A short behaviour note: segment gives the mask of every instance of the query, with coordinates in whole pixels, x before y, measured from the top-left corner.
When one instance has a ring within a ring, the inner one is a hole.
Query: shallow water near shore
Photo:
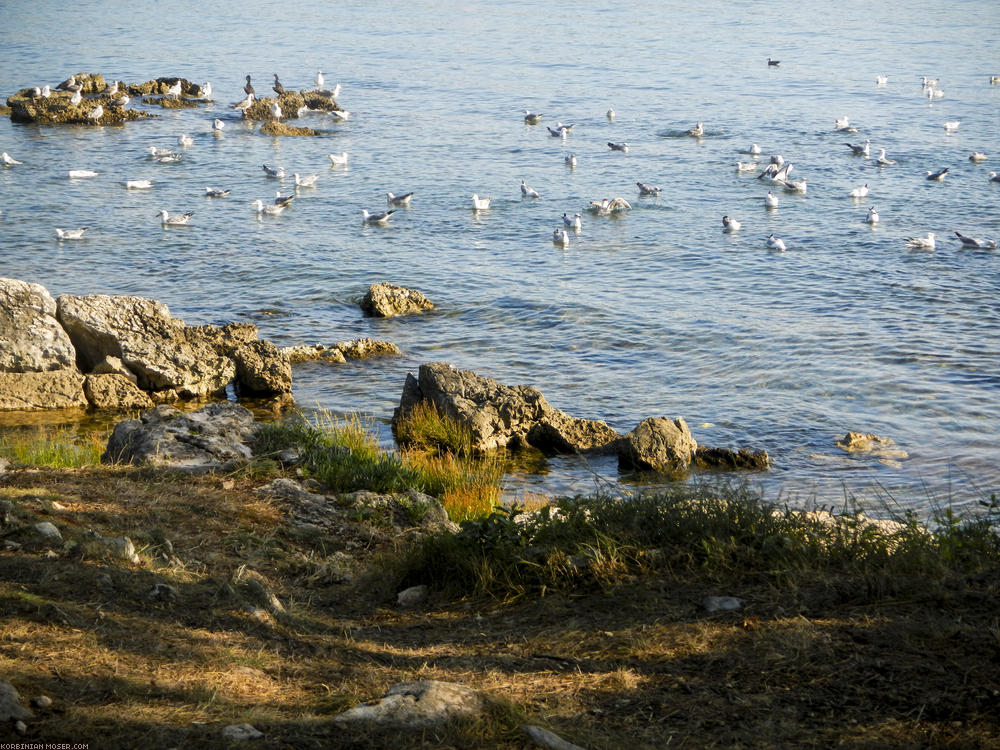
[[[956,6],[909,0],[881,18],[859,1],[821,10],[781,0],[761,6],[711,2],[665,10],[584,4],[564,13],[547,3],[344,4],[259,2],[236,18],[213,4],[175,3],[170,33],[141,19],[164,19],[161,6],[143,2],[83,8],[47,2],[6,4],[7,42],[0,51],[0,95],[87,71],[136,83],[167,74],[213,83],[215,104],[191,110],[152,110],[161,117],[120,128],[23,126],[0,120],[0,148],[26,163],[0,171],[0,276],[36,281],[57,294],[133,294],[159,299],[188,324],[249,321],[279,345],[334,342],[365,336],[393,340],[404,355],[337,366],[303,364],[295,369],[295,399],[303,408],[368,414],[385,427],[409,373],[428,361],[446,361],[510,384],[535,384],[555,407],[627,431],[647,415],[684,416],[699,443],[766,448],[775,467],[750,479],[791,502],[840,503],[846,495],[889,496],[924,514],[937,504],[969,505],[1000,489],[1000,307],[1000,251],[962,249],[953,231],[1000,240],[1000,186],[985,175],[1000,170],[1000,87],[988,83],[1000,70],[1000,42],[983,32],[1000,24],[999,6],[986,0]],[[260,94],[269,94],[274,71],[288,89],[310,88],[317,69],[344,89],[338,102],[353,115],[343,124],[315,114],[293,122],[326,131],[318,138],[269,138],[233,116],[247,72]],[[611,460],[554,459],[543,472],[511,475],[509,494],[582,492],[607,485],[638,488]],[[376,280],[418,288],[438,305],[430,314],[390,320],[364,319],[356,302]],[[792,178],[808,177],[808,193],[796,196],[732,168],[752,142],[796,165]],[[264,177],[264,163],[321,177],[282,217],[256,219],[249,203],[293,186]],[[893,438],[907,459],[849,456],[834,444],[849,429]],[[361,226],[360,210],[384,207],[384,192],[416,194],[385,228]],[[584,213],[583,231],[562,251],[550,241],[563,213]],[[584,211],[589,201],[618,195],[633,203],[627,215],[599,218]],[[899,163],[881,169],[844,146],[867,138]],[[158,210],[196,212],[191,227],[160,229]],[[163,166],[145,158],[150,144],[182,150],[182,162]],[[908,251],[904,237],[938,233],[935,252]],[[56,242],[54,227],[92,227],[81,242]],[[938,77],[945,97],[929,103],[919,80]],[[664,187],[659,198],[638,198],[636,180]],[[152,191],[125,191],[124,179],[153,178]],[[786,240],[786,253],[769,252],[763,240],[772,232]],[[489,212],[471,212],[472,193],[494,198]],[[565,140],[547,134],[556,121],[576,123]],[[861,131],[837,134],[833,120],[847,115]],[[720,232],[723,213],[744,223],[734,235]],[[229,199],[206,199],[205,186],[231,188]],[[331,168],[327,153],[350,153],[347,168]],[[93,179],[69,180],[68,169],[97,169]],[[545,115],[541,126],[524,125],[525,108]],[[949,166],[945,182],[927,182],[924,173]],[[538,200],[520,198],[521,179],[540,192]],[[768,188],[780,196],[777,211],[762,207]],[[846,196],[864,182],[872,191],[862,202]],[[863,221],[872,204],[883,218],[874,228]],[[706,138],[681,135],[701,120]],[[628,154],[611,152],[608,141],[630,143]],[[227,122],[221,136],[210,133],[215,116]],[[181,132],[195,137],[191,148],[176,146]],[[967,159],[974,150],[990,156],[977,165]],[[959,119],[955,134],[941,125]]]

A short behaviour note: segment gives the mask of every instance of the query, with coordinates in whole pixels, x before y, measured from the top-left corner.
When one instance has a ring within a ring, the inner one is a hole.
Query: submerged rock
[[[694,461],[699,468],[727,470],[745,469],[756,470],[769,468],[771,463],[769,454],[764,450],[754,451],[748,448],[735,449],[703,446],[699,445],[694,457]]]
[[[384,282],[380,282],[370,286],[368,291],[360,303],[361,308],[367,315],[379,317],[387,317],[420,312],[434,308],[434,304],[419,291]]]
[[[399,348],[391,342],[367,338],[363,338],[352,341],[336,343],[336,347],[345,358],[363,359],[375,356],[390,355],[396,355],[400,354]]]

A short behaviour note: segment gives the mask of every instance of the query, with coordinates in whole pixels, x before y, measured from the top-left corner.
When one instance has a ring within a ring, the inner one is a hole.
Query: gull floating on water
[[[55,228],[55,233],[58,240],[76,240],[83,239],[84,234],[90,227],[84,227],[77,229],[70,229],[66,230],[59,228]]]
[[[566,246],[569,244],[569,234],[563,229],[558,228],[553,231],[552,242],[557,245]]]
[[[777,208],[779,204],[778,198],[769,191],[765,197],[765,207],[770,209],[771,208]]]
[[[491,198],[480,198],[477,194],[473,194],[472,199],[473,209],[476,211],[486,210],[490,208]]]
[[[943,123],[943,127],[945,131],[951,133],[957,131],[960,125],[960,120],[955,120],[953,121],[947,121]]]
[[[884,148],[880,149],[880,153],[878,158],[876,162],[878,166],[895,165],[896,161],[886,157],[886,153]]]
[[[318,172],[305,176],[300,176],[299,173],[293,173],[293,178],[295,187],[315,187],[319,176]]]
[[[866,219],[866,223],[871,224],[875,224],[879,222],[879,215],[876,210],[874,206],[869,208],[868,213]]]
[[[194,213],[192,212],[181,214],[169,214],[167,210],[161,210],[157,215],[160,217],[162,226],[176,226],[187,225]]]
[[[574,126],[573,124],[565,125],[560,122],[557,122],[555,128],[547,127],[548,130],[553,137],[560,137],[565,138],[572,130]]]
[[[1000,182],[1000,175],[996,172],[991,171],[987,175],[988,181],[993,182]]]
[[[125,185],[126,189],[133,190],[142,190],[151,189],[153,186],[153,181],[148,179],[134,179],[130,180],[126,180]]]
[[[225,123],[221,119],[215,118],[213,121],[212,128],[215,133],[221,132],[225,127]]]
[[[522,179],[520,186],[522,196],[532,198],[538,198],[540,197],[538,192],[532,188],[526,185]]]
[[[776,237],[773,233],[768,236],[766,241],[767,247],[774,250],[782,251],[782,252],[786,250],[786,246],[783,240]]]
[[[938,99],[943,98],[944,94],[943,90],[931,87],[926,89],[926,95],[929,100]]]
[[[991,75],[989,81],[991,85],[993,85],[1000,84],[1000,75]]]
[[[98,172],[93,170],[83,169],[79,169],[77,170],[70,170],[68,173],[69,178],[73,179],[84,178],[89,178],[97,176]]]
[[[744,162],[737,160],[735,164],[737,171],[741,173],[747,172],[751,172],[756,171],[757,167],[759,167],[760,163],[759,161]]]
[[[801,180],[797,181],[786,180],[782,181],[783,188],[789,192],[806,194],[807,190],[807,178],[802,178]]]
[[[846,115],[842,118],[835,119],[835,130],[840,130],[849,126],[849,119]]]
[[[747,152],[748,153],[755,156],[760,154],[763,152],[757,143],[752,143]]]
[[[936,172],[928,171],[926,173],[926,179],[929,181],[943,181],[949,170],[949,168],[944,168]]]
[[[600,201],[590,201],[589,208],[601,215],[607,215],[625,210],[629,210],[633,207],[623,197],[617,197],[613,199],[605,198]]]
[[[613,108],[609,108],[606,113],[606,116],[609,121],[613,121],[615,119],[616,113],[614,109]]]
[[[641,196],[649,196],[656,197],[660,195],[662,191],[662,187],[651,186],[641,182],[636,182]]]
[[[981,152],[974,152],[969,156],[969,160],[975,163],[978,163],[987,159],[988,158],[986,154]]]
[[[866,197],[869,193],[869,186],[866,182],[863,186],[852,189],[849,194],[851,198],[862,198]]]
[[[997,242],[992,240],[982,240],[954,231],[955,235],[961,242],[963,246],[970,247],[988,249],[997,249]]]
[[[562,217],[563,222],[566,227],[578,232],[582,231],[582,219],[581,214],[578,213],[571,217],[564,213]]]
[[[409,205],[410,202],[413,195],[413,191],[400,195],[396,195],[391,192],[386,192],[386,199],[388,205],[402,206]]]
[[[531,111],[526,109],[524,116],[524,123],[531,125],[535,125],[539,123],[542,119],[542,115],[537,113],[532,113]]]
[[[339,122],[347,121],[351,117],[351,112],[343,110],[333,110],[328,113],[330,117]]]
[[[849,143],[844,144],[851,149],[854,155],[868,157],[870,156],[870,139],[866,139],[865,143],[861,145],[857,145]]]
[[[613,151],[617,151],[625,153],[628,153],[629,149],[629,146],[627,142],[622,142],[618,143],[612,142],[608,142],[607,144],[609,148]]]
[[[767,61],[768,66],[775,67],[779,66],[781,61],[777,60],[773,60],[773,59],[769,57]]]
[[[286,175],[285,169],[282,167],[272,168],[263,163],[262,168],[266,175],[269,177],[280,179],[284,179]]]
[[[348,156],[347,152],[343,152],[340,154],[327,154],[332,166],[343,166],[347,164],[348,160]]]
[[[702,137],[704,134],[703,122],[699,121],[696,126],[688,130],[683,134],[687,136]]]
[[[577,158],[576,154],[570,154],[564,157],[564,161],[568,166],[573,167],[577,167]]]
[[[228,189],[221,189],[209,187],[205,187],[205,197],[217,198],[224,197],[229,195],[231,191]]]
[[[913,237],[906,238],[907,247],[914,249],[935,250],[935,239],[936,235],[933,233],[928,233],[927,238]]]
[[[258,216],[265,215],[272,216],[276,216],[280,214],[284,211],[288,204],[286,203],[265,204],[260,198],[252,202]]]
[[[296,196],[293,194],[282,196],[280,191],[275,191],[275,195],[274,204],[279,205],[286,207],[290,206],[294,200]]]
[[[366,210],[368,209],[362,209],[362,222],[368,224],[385,224],[396,210],[392,209],[382,212],[371,213]]]
[[[877,86],[885,86],[888,82],[888,76],[883,74],[877,75],[875,80]]]
[[[160,148],[153,146],[146,147],[146,150],[150,157],[155,159],[172,155],[174,152],[170,149],[164,148]]]
[[[724,233],[731,233],[737,231],[741,228],[741,222],[726,215],[722,216],[723,230]]]
[[[181,134],[178,139],[178,143],[183,147],[189,147],[194,143],[193,138],[186,134]]]

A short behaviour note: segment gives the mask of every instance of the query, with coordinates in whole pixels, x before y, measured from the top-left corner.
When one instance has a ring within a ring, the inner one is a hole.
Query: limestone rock
[[[76,367],[76,352],[68,336],[56,318],[56,302],[45,288],[38,284],[7,278],[0,278],[0,341],[4,342],[0,350],[0,372],[42,372]]]
[[[46,372],[0,373],[0,411],[78,408],[86,408],[87,400],[84,391],[84,376],[74,370],[57,370]]]
[[[422,602],[427,599],[429,588],[425,585],[412,586],[397,593],[397,604],[402,607],[411,607]]]
[[[137,84],[133,84],[126,86],[127,93],[132,96],[166,95],[169,89],[179,81],[181,82],[181,97],[199,97],[201,93],[201,86],[186,79],[174,76],[167,76]]]
[[[835,444],[848,453],[870,455],[882,461],[889,461],[908,458],[907,452],[899,448],[892,439],[881,437],[875,434],[869,433],[848,432],[844,438]]]
[[[698,446],[694,459],[699,468],[703,468],[727,470],[746,469],[756,470],[769,468],[771,464],[769,454],[765,450],[753,451],[748,448],[734,449],[703,446]]]
[[[62,541],[62,535],[58,528],[50,522],[39,522],[34,525],[34,530],[42,537],[53,542],[58,542]]]
[[[241,344],[233,348],[230,355],[236,365],[236,378],[243,389],[255,394],[275,394],[292,392],[292,378],[291,363],[274,344],[268,341],[257,340]]]
[[[371,285],[367,293],[360,303],[361,308],[367,315],[379,317],[389,317],[418,312],[434,308],[433,304],[419,291],[383,282]]]
[[[0,679],[0,723],[25,720],[33,718],[34,714],[28,709],[20,705],[20,695],[14,686],[6,680]]]
[[[340,723],[364,723],[415,728],[434,726],[458,719],[471,719],[481,714],[487,703],[485,696],[480,692],[458,684],[432,680],[396,684],[377,703],[353,707],[334,717],[334,721]]]
[[[263,738],[265,735],[250,724],[227,725],[221,732],[223,739],[229,742],[235,742],[259,739]]]
[[[243,407],[229,402],[209,404],[198,411],[186,413],[168,405],[161,405],[143,414],[140,419],[128,419],[116,425],[101,459],[103,463],[127,463],[166,466],[194,472],[225,471],[232,469],[251,458],[251,450],[248,445],[256,428],[253,415]]]
[[[289,360],[293,364],[304,362],[320,360],[333,363],[341,364],[346,362],[343,352],[337,347],[327,347],[321,344],[300,345],[285,347],[280,350]]]
[[[244,119],[269,122],[274,120],[271,114],[272,105],[277,102],[282,112],[282,119],[297,118],[299,109],[305,105],[305,98],[296,91],[287,91],[277,97],[265,97],[256,100],[244,111]]]
[[[311,128],[293,126],[283,122],[272,119],[264,123],[261,128],[260,132],[265,135],[278,136],[315,136],[321,133]]]
[[[137,379],[134,373],[124,366],[119,358],[111,356],[107,356],[93,367],[90,373],[94,375],[107,374],[116,374],[124,376],[133,383],[137,383]]]
[[[652,417],[644,420],[632,431],[621,438],[618,444],[619,463],[625,466],[641,470],[650,470],[667,474],[683,474],[690,465],[698,446],[683,418],[671,420],[663,417]]]
[[[586,750],[580,746],[571,743],[563,739],[554,733],[539,726],[533,725],[522,725],[521,729],[525,734],[537,744],[555,750]]]
[[[63,91],[53,91],[49,98],[34,97],[31,89],[23,89],[7,99],[10,109],[11,121],[21,123],[72,124],[92,125],[95,121],[89,116],[99,103],[103,108],[103,115],[95,123],[99,125],[119,125],[125,122],[148,118],[153,116],[146,112],[113,104],[110,97],[89,97],[74,105],[71,101],[72,93]]]
[[[361,490],[343,495],[340,501],[353,511],[352,515],[383,525],[388,523],[399,529],[417,527],[429,531],[443,530],[454,531],[458,528],[450,521],[442,504],[435,498],[412,489],[399,493],[381,494],[366,490]]]
[[[235,374],[235,366],[232,361],[217,354],[210,345],[202,341],[189,341],[183,321],[172,318],[166,305],[156,301],[138,297],[97,295],[82,296],[61,295],[57,300],[57,315],[75,346],[81,367],[88,371],[108,356],[117,357],[137,377],[139,387],[147,391],[176,390],[182,398],[187,398],[222,393]]]
[[[337,342],[336,347],[345,358],[361,359],[383,355],[400,355],[400,349],[393,343],[369,338],[363,338],[348,342]]]
[[[154,405],[150,397],[131,380],[120,374],[109,373],[96,375],[86,375],[84,385],[84,392],[88,401],[93,408],[104,409],[148,409]]]
[[[300,92],[305,104],[309,109],[329,112],[334,111],[342,111],[342,109],[336,102],[332,96],[333,92],[328,90],[323,90],[316,89],[312,90],[305,90]]]

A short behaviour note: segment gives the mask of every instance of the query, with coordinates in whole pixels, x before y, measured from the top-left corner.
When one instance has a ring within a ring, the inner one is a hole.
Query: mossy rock
[[[291,126],[277,120],[270,120],[263,125],[260,131],[262,134],[276,136],[314,136],[319,135],[319,132],[309,128]]]
[[[327,94],[332,92],[324,92],[324,90],[310,90],[300,92],[303,98],[306,106],[313,110],[330,111],[343,111],[332,97]]]
[[[77,73],[66,80],[75,79],[76,84],[82,85],[81,94],[96,94],[106,89],[108,85],[101,74]]]
[[[181,92],[181,97],[196,98],[201,97],[201,85],[178,77],[163,77],[139,84],[131,84],[126,87],[127,93],[132,96],[166,95],[168,90],[180,80],[182,85]]]
[[[143,103],[153,105],[158,105],[165,109],[197,108],[198,104],[200,100],[196,100],[184,98],[177,98],[164,96],[162,97],[152,97],[143,99]]]
[[[111,105],[100,99],[86,99],[77,105],[70,104],[72,94],[65,92],[53,92],[49,98],[32,97],[32,89],[23,89],[16,94],[8,98],[12,121],[20,123],[67,124],[95,124],[88,116],[98,104],[104,104],[104,113],[96,124],[101,125],[115,125],[130,121],[152,117],[148,113]]]
[[[0,115],[5,116],[10,116],[12,112],[11,107],[4,105],[0,105]]]
[[[244,118],[248,120],[268,121],[273,119],[271,115],[271,105],[277,101],[282,111],[282,120],[298,117],[298,110],[305,105],[305,101],[300,93],[288,91],[276,98],[268,97],[255,101],[244,113]]]

